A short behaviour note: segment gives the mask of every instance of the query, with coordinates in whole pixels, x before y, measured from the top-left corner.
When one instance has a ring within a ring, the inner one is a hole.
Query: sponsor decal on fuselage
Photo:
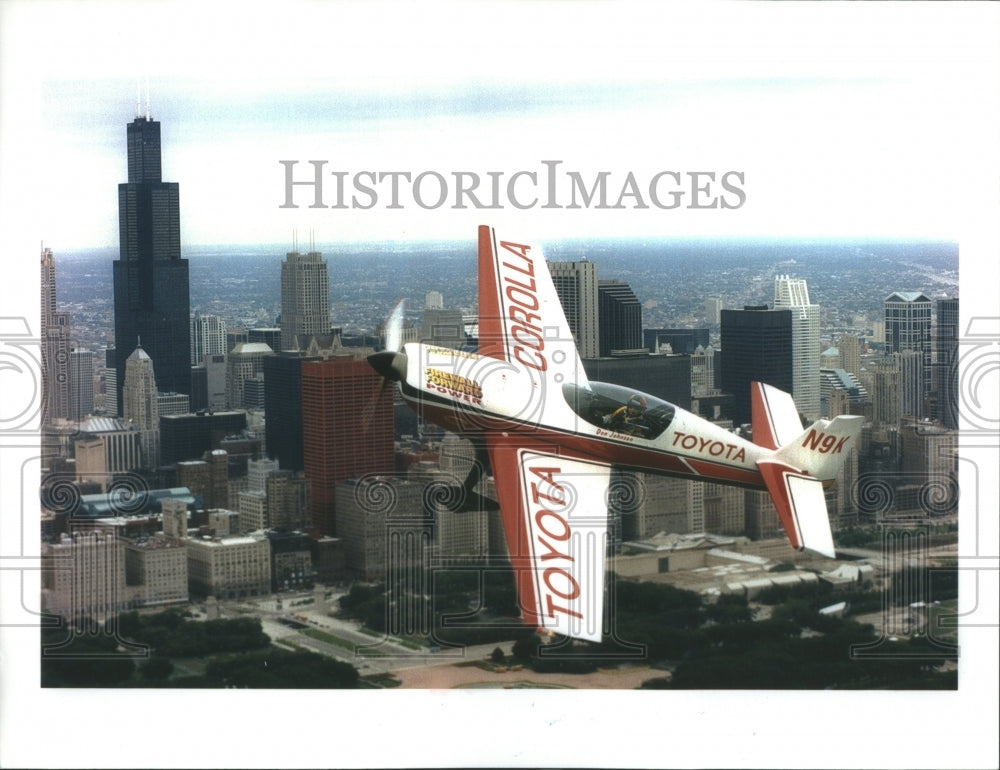
[[[438,355],[453,358],[473,359],[473,360],[481,358],[476,354],[451,348],[447,348],[431,345],[424,345],[425,354],[432,355]]]
[[[425,388],[449,396],[454,399],[468,402],[478,406],[482,406],[482,388],[478,383],[464,377],[427,367],[425,367]]]
[[[746,449],[741,446],[709,437],[708,438],[689,433],[678,431],[674,434],[672,446],[700,454],[710,456],[714,458],[730,460],[734,462],[741,462],[746,460]]]

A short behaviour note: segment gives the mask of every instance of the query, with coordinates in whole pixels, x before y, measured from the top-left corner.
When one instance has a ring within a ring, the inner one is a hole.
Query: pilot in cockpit
[[[646,423],[646,399],[638,394],[634,394],[627,403],[604,417],[604,423],[614,430],[631,435],[643,437],[648,435],[649,427]]]

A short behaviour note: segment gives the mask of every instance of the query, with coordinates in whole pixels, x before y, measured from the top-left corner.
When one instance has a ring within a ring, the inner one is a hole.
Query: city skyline
[[[501,219],[545,240],[575,237],[850,238],[933,239],[957,244],[962,257],[962,319],[997,316],[996,178],[1000,162],[1000,60],[996,7],[880,4],[726,4],[724,13],[684,7],[540,4],[533,18],[490,3],[482,7],[312,4],[265,10],[152,4],[147,12],[119,3],[8,3],[0,7],[1,251],[16,268],[4,291],[4,316],[24,319],[28,337],[38,339],[38,294],[33,260],[41,241],[59,255],[118,243],[114,188],[126,177],[120,126],[135,114],[136,82],[149,76],[152,119],[163,122],[164,176],[185,188],[180,236],[183,258],[194,245],[288,243],[311,230],[321,251],[327,243],[406,244],[432,239],[468,241],[476,225]],[[767,695],[772,706],[730,721],[749,701],[700,691],[663,699],[647,714],[625,693],[602,693],[598,709],[585,694],[571,701],[539,691],[463,699],[461,711],[431,692],[418,704],[440,706],[448,728],[436,764],[477,764],[514,755],[538,765],[705,763],[687,744],[711,744],[711,764],[807,762],[816,756],[816,721],[829,738],[819,762],[917,761],[936,766],[963,762],[960,746],[991,744],[967,716],[995,710],[995,645],[963,629],[963,680],[946,709],[928,692],[892,698],[886,715],[858,724],[872,701],[844,693],[843,711],[786,692]],[[309,210],[312,190],[296,188],[299,209],[284,209],[283,159],[297,161],[296,179],[305,179],[311,159],[325,159],[327,171],[437,172],[454,187],[459,171],[479,174],[481,193],[489,188],[489,172],[503,172],[501,191],[519,170],[545,175],[555,160],[586,183],[607,170],[613,204],[633,173],[648,200],[648,179],[662,170],[742,174],[746,201],[734,209],[641,209],[583,208],[530,209],[423,206],[388,209],[388,180],[373,208]],[[227,741],[199,755],[181,741],[160,741],[157,761],[173,764],[371,764],[373,752],[351,741],[285,740],[366,722],[379,733],[388,764],[417,761],[413,702],[390,697],[373,706],[349,693],[269,693],[276,715],[269,736]],[[148,721],[163,707],[154,692],[137,708],[116,708],[116,755],[80,754],[103,738],[100,701],[87,699],[90,717],[81,719],[80,699],[46,698],[46,720],[37,720],[37,642],[15,663],[4,654],[4,739],[17,733],[16,749],[4,748],[8,764],[141,763],[149,746]],[[3,437],[4,556],[13,557],[4,576],[4,625],[38,623],[21,610],[38,583],[33,553],[35,489],[18,489],[35,481],[37,447],[19,435],[20,413],[13,411],[14,432]],[[191,720],[240,728],[251,715],[246,698],[224,702],[206,690],[183,700]],[[661,731],[666,723],[671,748],[642,748],[641,759],[608,735]],[[962,498],[963,516],[995,510],[995,478]],[[500,703],[512,704],[499,726],[523,739],[500,749],[485,728]],[[26,387],[2,369],[7,417]],[[914,723],[931,725],[930,736],[900,754]],[[977,541],[965,540],[960,553],[992,556]],[[975,530],[980,539],[995,532],[994,516]],[[62,742],[46,738],[51,725],[60,725]],[[13,634],[31,629],[4,628],[4,653]]]

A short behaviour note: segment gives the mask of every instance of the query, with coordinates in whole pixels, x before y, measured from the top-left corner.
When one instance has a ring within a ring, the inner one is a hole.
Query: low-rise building
[[[143,606],[163,605],[187,601],[189,597],[188,586],[187,553],[184,541],[160,535],[155,537],[124,541],[126,584],[138,590],[138,598]]]
[[[127,587],[123,544],[113,532],[85,531],[62,535],[58,543],[47,543],[42,546],[42,609],[78,622],[86,618],[99,622],[135,605],[138,592]]]
[[[271,563],[269,542],[262,532],[241,536],[191,538],[187,540],[189,586],[192,593],[229,599],[270,594],[271,584]]]
[[[271,549],[272,591],[299,590],[313,586],[314,574],[311,555],[311,538],[303,532],[281,531],[272,530],[266,533]]]
[[[343,539],[347,569],[358,578],[370,581],[384,579],[389,572],[406,569],[424,563],[427,546],[432,544],[434,523],[425,510],[424,484],[391,477],[367,477],[363,480],[352,479],[337,485],[335,492],[335,504],[337,512],[337,535]]]

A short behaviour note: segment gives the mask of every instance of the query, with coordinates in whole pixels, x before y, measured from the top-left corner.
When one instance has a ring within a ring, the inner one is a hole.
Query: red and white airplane
[[[420,343],[401,344],[402,307],[398,305],[387,325],[387,350],[368,359],[382,376],[399,383],[403,397],[420,415],[475,442],[479,458],[464,488],[471,493],[489,456],[524,622],[545,631],[598,642],[606,631],[603,615],[608,495],[612,467],[764,489],[770,493],[792,546],[835,556],[822,483],[834,478],[861,429],[862,417],[841,416],[803,428],[790,394],[762,383],[752,383],[753,443],[661,399],[616,385],[588,381],[541,249],[519,239],[507,239],[488,226],[479,227],[479,348],[476,354]]]

